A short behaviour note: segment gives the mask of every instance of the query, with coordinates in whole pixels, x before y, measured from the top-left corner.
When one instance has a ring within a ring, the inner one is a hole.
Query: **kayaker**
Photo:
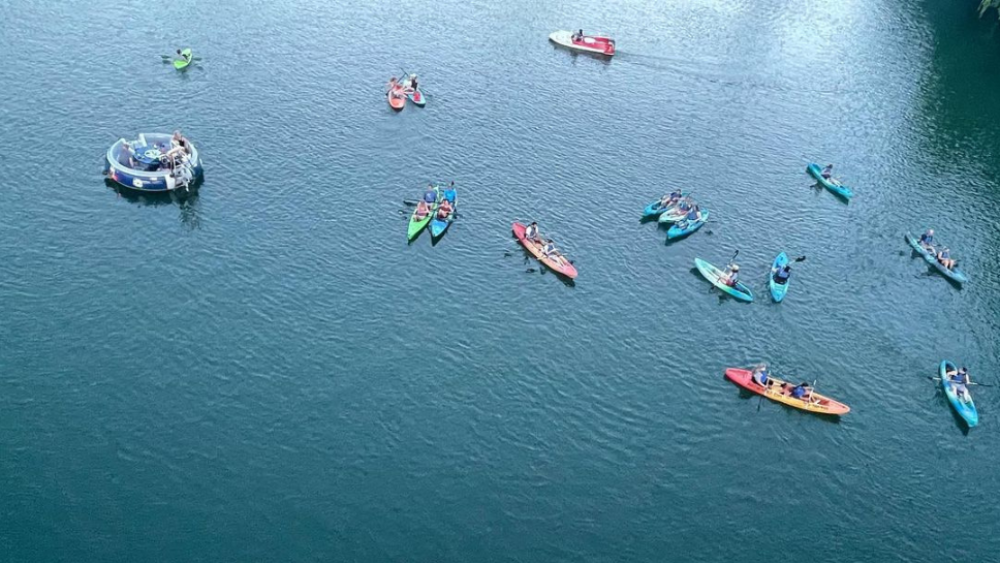
[[[821,177],[826,180],[830,180],[832,178],[832,174],[833,164],[827,164],[824,168],[821,173]]]
[[[563,266],[565,263],[564,259],[552,240],[550,239],[546,241],[546,242],[542,250],[544,256],[549,259],[555,261],[559,266]]]
[[[182,49],[177,49],[176,54],[178,55],[179,59],[179,60],[183,60],[185,63],[190,62],[190,56],[186,53],[183,52]]]
[[[430,208],[428,204],[424,201],[420,201],[417,206],[415,213],[415,215],[418,219],[422,219],[427,216],[430,212]]]
[[[678,207],[681,211],[687,212],[693,206],[690,197],[688,197],[683,199],[679,202]]]
[[[434,188],[433,184],[429,184],[428,188],[423,197],[423,201],[429,205],[434,204],[437,200],[438,195]]]
[[[445,190],[444,189],[443,196],[444,198],[453,204],[454,204],[457,198],[457,193],[454,187],[454,182],[453,180]]]
[[[941,250],[937,255],[937,259],[940,264],[949,270],[953,269],[956,261],[950,258],[950,250],[946,247]]]
[[[769,372],[766,364],[762,363],[754,368],[752,372],[752,378],[756,383],[765,388],[769,386]]]
[[[924,247],[928,249],[933,248],[934,244],[934,233],[933,229],[929,229],[921,235],[919,241]]]
[[[439,207],[437,215],[439,219],[446,219],[452,212],[453,208],[450,202],[446,199],[444,199]]]
[[[412,74],[409,78],[409,85],[408,83],[409,88],[415,91],[418,90],[418,78],[416,74]]]
[[[776,269],[774,275],[774,281],[779,284],[786,284],[790,277],[790,267],[787,263],[781,267]]]
[[[790,395],[795,398],[800,399],[808,399],[807,395],[811,395],[811,388],[807,382],[803,382],[791,389]]]
[[[727,267],[720,280],[727,285],[731,287],[736,287],[738,283],[738,278],[739,266],[736,264],[731,264],[727,266]]]
[[[525,230],[525,238],[531,241],[540,242],[539,235],[539,231],[538,226],[536,222],[532,222]]]
[[[946,374],[953,385],[957,394],[963,397],[964,401],[968,396],[968,391],[967,387],[971,382],[967,368],[963,367],[955,371],[951,371]]]

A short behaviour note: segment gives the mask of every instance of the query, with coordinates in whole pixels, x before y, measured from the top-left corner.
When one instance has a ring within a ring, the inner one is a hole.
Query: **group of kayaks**
[[[810,385],[803,383],[796,386],[767,373],[766,366],[758,366],[752,370],[735,367],[725,369],[725,377],[740,387],[770,400],[798,409],[819,414],[838,416],[850,413],[850,408],[845,404],[815,392]],[[939,377],[933,378],[941,381],[944,392],[953,409],[970,429],[978,425],[978,412],[966,385],[952,378],[960,375],[959,369],[951,361],[945,360],[939,364]]]
[[[436,241],[441,238],[456,218],[458,197],[453,181],[449,185],[439,184],[431,184],[411,215],[408,223],[407,236],[408,243],[414,241],[428,226],[431,233],[432,240]]]

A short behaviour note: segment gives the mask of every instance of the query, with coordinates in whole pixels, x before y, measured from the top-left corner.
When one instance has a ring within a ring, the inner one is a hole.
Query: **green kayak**
[[[753,295],[751,289],[741,282],[737,282],[735,287],[727,284],[721,280],[723,272],[711,264],[696,257],[694,261],[698,271],[716,287],[728,294],[742,301],[749,302],[753,302]]]
[[[435,215],[439,204],[441,200],[441,191],[439,187],[435,185],[432,189],[436,195],[435,202],[429,208],[428,212],[422,215],[419,214],[421,210],[420,204],[411,215],[409,222],[407,235],[408,241],[414,240],[430,222]]]
[[[193,59],[191,49],[187,48],[181,51],[181,59],[174,60],[173,63],[176,69],[179,70],[183,69],[190,65]]]

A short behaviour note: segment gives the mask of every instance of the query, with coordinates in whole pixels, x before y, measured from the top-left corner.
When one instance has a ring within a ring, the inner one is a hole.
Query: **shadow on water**
[[[199,197],[198,189],[202,182],[200,180],[194,184],[190,190],[176,190],[172,192],[139,192],[124,188],[115,182],[105,179],[105,185],[119,197],[133,204],[146,207],[177,206],[180,212],[179,217],[182,224],[192,229],[200,228],[200,216],[198,202]]]
[[[964,436],[968,436],[970,434],[971,430],[967,423],[951,404],[949,400],[941,388],[940,383],[936,387],[936,393],[935,395],[939,402],[947,409],[951,416],[954,423]]]

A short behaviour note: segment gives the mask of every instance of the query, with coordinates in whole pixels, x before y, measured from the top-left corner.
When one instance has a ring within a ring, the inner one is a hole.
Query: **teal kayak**
[[[661,206],[660,200],[657,200],[650,203],[644,208],[642,218],[647,219],[658,217],[664,212],[676,206],[676,203],[668,206]],[[681,191],[681,196],[682,198],[688,195],[687,193]]]
[[[812,163],[807,166],[807,172],[817,180],[823,186],[833,193],[846,199],[850,199],[853,195],[853,194],[850,188],[841,184],[837,180],[823,178],[821,169],[819,165],[814,163]]]
[[[905,237],[909,245],[924,258],[925,261],[935,267],[938,271],[951,280],[959,284],[969,281],[967,275],[956,267],[950,269],[947,268],[937,260],[936,254],[923,247],[918,238],[914,237],[911,233],[906,233]]]
[[[939,369],[939,373],[946,396],[954,409],[967,424],[969,428],[975,427],[978,423],[978,413],[971,396],[967,394],[963,397],[959,396],[955,384],[950,381],[947,375],[947,371],[957,370],[957,366],[946,360],[941,362]]]
[[[711,264],[698,258],[694,258],[695,265],[699,272],[714,285],[721,290],[737,299],[747,302],[753,302],[753,295],[751,289],[741,282],[737,282],[735,287],[726,284],[721,279],[723,272]]]
[[[790,279],[785,280],[783,284],[778,282],[775,276],[779,270],[788,264],[788,257],[783,251],[774,260],[769,278],[769,287],[772,297],[775,302],[781,302],[787,291]]]
[[[701,219],[694,221],[690,221],[683,219],[673,225],[668,229],[667,236],[668,240],[678,239],[686,236],[694,232],[707,222],[709,215],[709,210],[701,211]]]
[[[452,210],[446,218],[442,219],[435,214],[434,218],[430,224],[430,229],[432,238],[436,239],[441,237],[454,220],[457,209],[457,190],[450,188],[442,191],[442,199],[448,201],[452,206]]]

